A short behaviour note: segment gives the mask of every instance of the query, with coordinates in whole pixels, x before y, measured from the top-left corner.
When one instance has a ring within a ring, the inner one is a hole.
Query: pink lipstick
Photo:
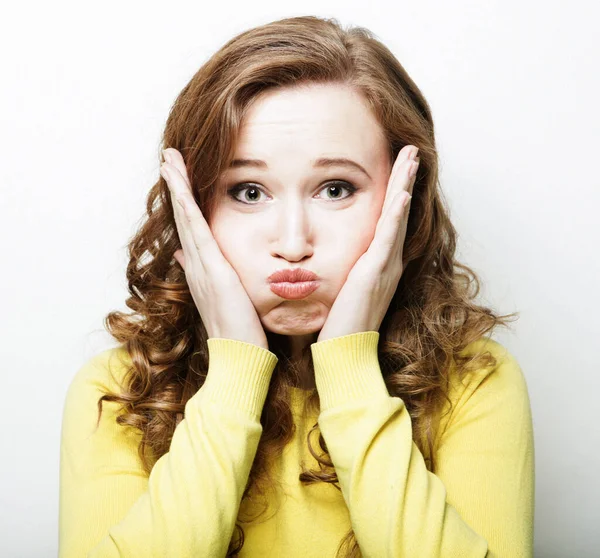
[[[304,269],[298,268],[294,269],[285,269],[279,270],[271,275],[268,279],[270,286],[272,292],[283,298],[290,299],[300,299],[304,298],[316,290],[319,287],[318,278],[314,273]]]

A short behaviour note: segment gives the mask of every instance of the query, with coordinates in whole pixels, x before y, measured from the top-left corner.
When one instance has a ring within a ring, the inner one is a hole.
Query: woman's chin
[[[281,321],[263,323],[263,327],[270,332],[280,335],[291,336],[308,336],[317,333],[322,329],[325,320],[319,317],[313,319]]]
[[[273,333],[289,336],[294,336],[309,335],[317,332],[321,330],[326,320],[329,309],[322,304],[309,304],[304,306],[300,304],[292,305],[283,304],[274,308],[266,315],[261,318],[261,322],[264,328]],[[294,301],[297,303],[301,301]]]
[[[287,325],[281,324],[271,326],[264,326],[268,331],[279,335],[294,336],[299,336],[310,335],[318,332],[322,329],[321,325],[312,326],[292,324]]]

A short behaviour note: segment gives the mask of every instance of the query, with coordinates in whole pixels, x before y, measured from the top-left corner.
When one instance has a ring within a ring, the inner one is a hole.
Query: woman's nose
[[[307,210],[298,203],[292,208],[288,208],[286,212],[281,215],[277,222],[275,234],[276,238],[275,243],[277,254],[291,261],[298,261],[312,254],[312,235],[313,225],[310,220]]]

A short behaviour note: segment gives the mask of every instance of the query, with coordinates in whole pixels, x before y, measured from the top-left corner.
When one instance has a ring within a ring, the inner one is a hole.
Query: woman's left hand
[[[355,263],[331,308],[325,323],[319,334],[317,342],[354,333],[369,331],[378,331],[395,292],[403,271],[403,248],[406,234],[410,203],[418,165],[415,159],[418,149],[414,145],[404,146],[398,155],[389,179],[381,215],[377,224],[374,237],[368,249]],[[414,175],[410,174],[414,168]]]

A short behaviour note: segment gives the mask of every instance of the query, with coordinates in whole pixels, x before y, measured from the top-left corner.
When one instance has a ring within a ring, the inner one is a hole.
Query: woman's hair
[[[389,395],[402,398],[411,417],[414,440],[424,456],[428,470],[435,472],[434,444],[442,407],[448,399],[450,369],[461,375],[477,367],[495,365],[495,358],[487,351],[468,356],[462,349],[519,313],[498,316],[489,308],[472,303],[481,286],[474,271],[454,259],[457,237],[438,183],[438,159],[431,110],[424,96],[396,58],[369,30],[361,27],[342,27],[337,20],[307,16],[287,18],[248,30],[229,41],[202,66],[177,97],[167,120],[161,149],[173,147],[182,153],[196,201],[208,222],[217,197],[216,182],[233,157],[242,119],[250,106],[263,92],[277,88],[315,84],[332,84],[351,88],[362,95],[383,129],[388,140],[390,165],[404,146],[411,144],[419,148],[420,163],[414,188],[403,255],[405,268],[379,331],[378,358]],[[130,425],[142,431],[139,456],[148,475],[156,461],[168,451],[175,428],[184,417],[185,403],[203,386],[208,370],[207,332],[189,291],[184,271],[173,257],[174,251],[181,249],[168,186],[161,176],[148,193],[145,221],[129,241],[127,275],[130,296],[126,303],[133,313],[109,312],[103,326],[124,346],[131,358],[120,394],[107,391],[98,401],[98,425],[104,400],[120,403],[119,425]],[[268,461],[279,455],[296,430],[290,406],[290,385],[297,385],[303,371],[314,371],[310,344],[304,350],[299,364],[293,365],[288,337],[266,331],[269,348],[278,358],[261,417],[262,435],[242,500],[254,489],[261,494],[276,481],[269,474]],[[341,489],[323,437],[319,432],[320,456],[311,445],[311,436],[318,426],[316,422],[305,440],[320,469],[303,471],[298,478],[304,483],[327,482]],[[351,529],[338,546],[338,557],[346,546],[346,556],[361,556],[354,534]],[[237,556],[244,543],[244,529],[238,524],[230,542],[228,556]],[[318,391],[308,391],[308,407],[319,408]]]

